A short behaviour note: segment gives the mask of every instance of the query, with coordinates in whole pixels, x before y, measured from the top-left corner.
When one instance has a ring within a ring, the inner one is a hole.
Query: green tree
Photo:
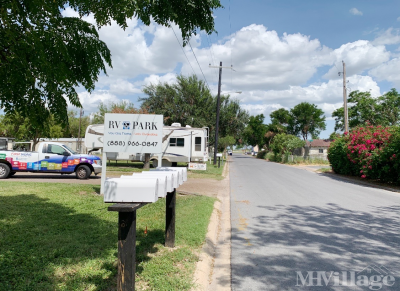
[[[275,156],[282,154],[292,153],[296,148],[304,147],[305,145],[305,141],[300,139],[299,137],[293,135],[282,133],[280,133],[275,136],[271,144],[271,148]]]
[[[170,125],[175,122],[181,123],[182,126],[189,125],[193,127],[207,127],[210,129],[209,140],[211,144],[214,142],[216,118],[217,97],[213,96],[204,81],[198,79],[196,75],[185,77],[187,76],[179,75],[175,84],[161,83],[148,85],[144,87],[143,91],[148,97],[139,99],[142,103],[141,108],[150,112],[164,115],[164,125]],[[248,112],[240,108],[238,100],[231,100],[229,95],[223,95],[220,99],[220,109],[219,132],[219,136],[232,136],[237,140],[239,139],[248,119]]]
[[[79,113],[76,112],[78,111],[70,110],[68,112],[68,117],[69,123],[67,129],[65,132],[64,137],[78,138],[81,137],[81,138],[85,137],[85,132],[90,123],[90,119],[89,116],[82,116],[82,118],[80,118]],[[79,134],[79,127],[80,129],[80,137]]]
[[[375,98],[371,96],[370,92],[366,92],[354,91],[350,93],[348,100],[348,107],[349,127],[352,128],[366,124],[367,122],[372,125],[378,125],[387,126],[398,125],[400,120],[400,94],[393,88],[382,96]],[[344,109],[342,107],[335,110],[332,115],[335,119],[335,131],[339,130],[344,131]]]
[[[55,118],[51,114],[46,121],[45,119],[43,125],[39,126],[32,122],[29,117],[24,118],[18,112],[13,114],[7,114],[1,117],[1,121],[0,128],[4,136],[12,137],[16,138],[16,141],[33,141],[33,146],[34,148],[40,138],[59,138],[64,136],[64,130],[62,126],[56,122]]]
[[[232,136],[226,136],[218,139],[218,152],[224,152],[229,145],[232,149],[232,147],[235,143],[236,141],[234,137]]]
[[[276,125],[274,126],[282,129],[279,131],[284,131],[288,126],[290,122],[291,118],[291,115],[289,111],[283,108],[280,108],[280,109],[273,111],[270,115],[271,120],[271,124]]]
[[[76,107],[82,107],[75,88],[82,85],[89,93],[94,89],[98,76],[102,72],[106,73],[106,64],[111,67],[111,54],[106,44],[100,40],[95,26],[83,20],[81,16],[93,15],[98,28],[114,21],[122,28],[127,28],[127,18],[137,17],[147,26],[152,20],[159,24],[167,26],[175,22],[181,30],[184,43],[199,29],[209,34],[214,31],[213,9],[221,7],[219,0],[146,1],[142,0],[135,1],[129,0],[112,1],[84,0],[5,0],[0,2],[0,79],[0,106],[7,114],[16,112],[23,117],[28,117],[35,127],[45,126],[44,122],[52,113],[56,121],[66,125],[68,121],[67,100]],[[65,17],[61,13],[67,6],[79,13],[80,17]]]
[[[315,105],[307,102],[302,102],[290,110],[290,118],[288,126],[288,132],[294,135],[301,136],[305,141],[307,138],[310,134],[313,138],[317,138],[321,130],[325,130],[326,128],[324,112]]]
[[[101,102],[98,106],[98,111],[94,114],[92,124],[103,124],[104,122],[104,118],[106,113],[117,113],[128,114],[126,113],[133,114],[148,114],[149,112],[145,109],[140,108],[136,108],[134,104],[128,101],[121,100],[123,101],[105,103]]]
[[[262,114],[255,116],[250,116],[247,127],[245,129],[243,133],[243,136],[246,143],[251,145],[253,146],[257,145],[261,148],[264,144],[264,139],[267,129],[266,125],[262,122],[264,122],[264,116],[265,115]]]

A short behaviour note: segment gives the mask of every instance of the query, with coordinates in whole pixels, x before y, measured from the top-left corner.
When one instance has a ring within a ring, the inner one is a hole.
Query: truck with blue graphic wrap
[[[67,146],[61,143],[53,142],[39,142],[36,146],[36,151],[26,151],[0,150],[0,179],[4,179],[10,177],[18,172],[49,173],[71,174],[75,172],[77,179],[88,179],[93,172],[96,175],[102,171],[101,160],[98,156],[90,155],[78,154]]]

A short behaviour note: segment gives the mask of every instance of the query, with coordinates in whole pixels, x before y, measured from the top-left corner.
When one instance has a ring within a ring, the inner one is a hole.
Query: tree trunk
[[[143,169],[150,169],[150,153],[146,153],[145,155],[145,159]]]

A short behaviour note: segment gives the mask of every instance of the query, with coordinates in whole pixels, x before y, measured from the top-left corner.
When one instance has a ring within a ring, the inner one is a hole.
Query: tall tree
[[[75,112],[74,110],[69,110],[68,113],[69,124],[65,131],[64,137],[78,138],[81,137],[82,139],[85,135],[85,133],[86,129],[90,123],[90,119],[89,116],[82,116],[82,118],[81,119],[79,115],[76,110]],[[80,136],[79,136],[79,132],[80,132]]]
[[[128,101],[123,100],[119,102],[113,102],[105,103],[101,102],[98,106],[98,111],[94,114],[92,122],[92,124],[103,124],[104,122],[104,118],[106,113],[113,113],[134,114],[148,114],[149,112],[144,108],[136,108],[134,104]]]
[[[262,122],[264,122],[264,114],[254,116],[250,116],[248,124],[243,133],[244,140],[245,140],[247,144],[249,144],[253,146],[257,145],[261,148],[263,146],[264,142],[264,137],[266,133],[267,129],[266,125]]]
[[[288,132],[295,135],[300,136],[305,140],[309,137],[307,136],[310,135],[314,138],[317,138],[321,130],[325,130],[326,128],[324,112],[315,105],[307,102],[302,102],[290,110],[290,118],[288,128]]]
[[[44,124],[40,126],[38,126],[34,123],[28,117],[24,118],[18,113],[12,114],[7,114],[1,117],[0,121],[1,121],[0,127],[2,135],[16,138],[17,141],[33,141],[33,148],[35,147],[40,138],[59,138],[64,136],[64,130],[62,126],[56,122],[54,117],[51,115],[45,120],[43,120]]]
[[[351,92],[348,99],[349,107],[348,106],[349,125],[350,129],[368,123],[372,125],[381,125],[385,126],[398,125],[400,121],[400,94],[394,89],[392,89],[380,97],[375,98],[371,96],[370,92],[365,92],[355,91]],[[335,131],[339,130],[344,131],[344,111],[342,107],[335,110],[332,115],[335,119]]]
[[[153,113],[164,115],[164,124],[169,125],[175,122],[180,122],[183,126],[188,125],[194,127],[208,127],[210,130],[210,142],[214,142],[214,135],[215,131],[217,99],[216,96],[212,96],[211,92],[203,81],[198,79],[195,75],[186,77],[181,75],[177,77],[177,82],[174,84],[163,83],[153,84],[144,87],[143,91],[148,97],[139,99],[142,103],[141,108]],[[220,136],[232,136],[238,141],[248,119],[248,113],[241,108],[238,101],[230,99],[230,95],[222,95],[220,102],[220,113],[219,132]]]
[[[127,0],[113,1],[83,0],[0,0],[0,80],[0,107],[7,113],[18,112],[23,117],[28,117],[36,127],[44,126],[43,120],[49,118],[51,112],[57,121],[65,125],[68,121],[67,108],[67,100],[76,107],[82,107],[75,88],[82,85],[89,93],[94,89],[98,76],[102,72],[106,73],[106,64],[111,67],[111,54],[105,43],[100,40],[95,26],[82,20],[82,16],[93,15],[98,28],[114,21],[122,28],[127,28],[127,18],[136,17],[148,26],[152,20],[159,24],[167,26],[175,22],[181,30],[184,43],[199,29],[209,34],[214,31],[213,9],[221,7],[219,0],[180,0],[165,1]],[[80,17],[64,17],[61,12],[68,7],[78,12]]]

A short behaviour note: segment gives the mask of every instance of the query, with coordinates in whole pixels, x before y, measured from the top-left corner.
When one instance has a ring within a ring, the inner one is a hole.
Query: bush
[[[350,162],[347,156],[347,142],[344,137],[337,138],[333,143],[331,143],[328,149],[328,159],[331,165],[332,169],[335,173],[346,175],[357,175],[357,166]]]
[[[337,139],[333,142],[328,150],[328,158],[335,173],[361,176],[363,178],[378,179],[384,182],[392,182],[400,185],[400,179],[398,174],[400,169],[400,162],[398,158],[400,153],[400,131],[398,127],[392,127],[372,126],[368,125],[363,127],[358,127],[352,130],[349,134],[345,133],[344,136]]]
[[[267,155],[268,152],[264,150],[265,151],[261,151],[257,153],[256,158],[261,159],[266,159]]]

